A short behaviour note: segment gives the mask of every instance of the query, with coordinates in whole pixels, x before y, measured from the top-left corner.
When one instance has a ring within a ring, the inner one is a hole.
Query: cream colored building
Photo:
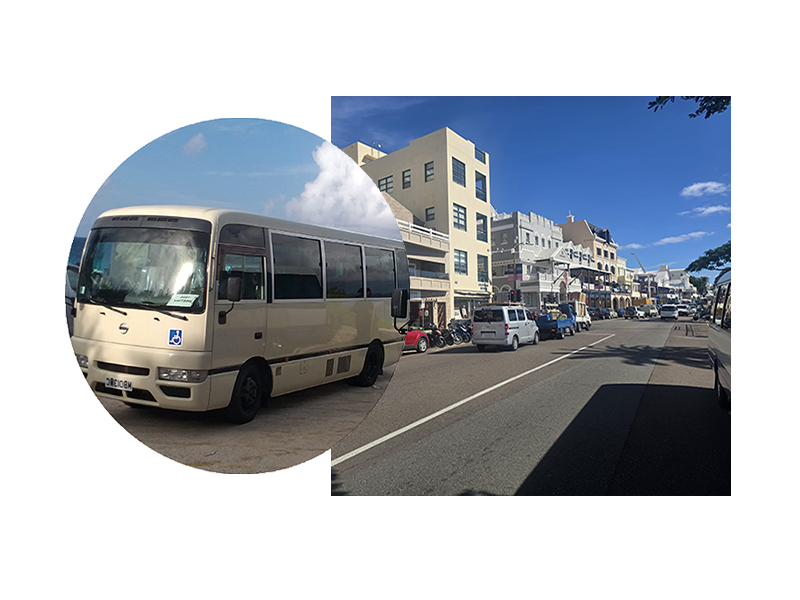
[[[398,224],[408,257],[411,296],[409,322],[411,326],[427,328],[432,322],[443,328],[448,322],[447,307],[453,305],[447,266],[449,262],[449,235],[421,226],[410,211],[384,191],[383,196],[393,213]]]
[[[621,280],[617,254],[618,246],[611,235],[610,231],[592,224],[585,220],[576,221],[572,215],[568,215],[566,223],[560,224],[564,239],[591,249],[595,269],[583,284],[588,297],[588,305],[602,307],[616,310],[631,305],[631,289],[623,287],[624,275]]]
[[[446,318],[469,316],[474,306],[491,300],[491,223],[490,168],[489,155],[448,128],[444,128],[410,142],[408,146],[388,154],[359,142],[341,149],[362,167],[383,192],[388,193],[413,214],[415,222],[449,236],[449,255],[447,269],[449,275],[451,294]]]

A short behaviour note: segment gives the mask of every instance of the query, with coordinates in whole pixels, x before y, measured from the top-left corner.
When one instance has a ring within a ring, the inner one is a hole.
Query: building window
[[[428,207],[430,208],[426,208],[425,215],[425,220],[427,221],[431,221],[435,219],[435,208],[433,207]]]
[[[467,252],[459,250],[454,250],[453,257],[454,255],[454,272],[457,274],[466,275],[468,274],[467,265]]]
[[[477,255],[477,270],[478,282],[483,283],[489,283],[488,262],[488,257],[481,255]]]
[[[407,170],[403,172],[402,177],[402,185],[403,189],[406,189],[411,187],[411,170]]]
[[[430,162],[425,164],[425,182],[434,181],[434,162]]]
[[[466,173],[465,164],[454,157],[452,159],[453,178],[453,182],[466,187]]]
[[[503,245],[507,244],[508,240],[508,234],[507,232],[503,232],[501,235],[501,244]]]
[[[615,258],[614,251],[610,253],[610,257],[613,261]]]
[[[383,192],[390,193],[390,195],[393,191],[393,176],[391,175],[379,180],[378,183],[379,190]]]
[[[602,252],[601,248],[597,247],[596,250],[597,250],[597,254],[598,256],[602,256]]]
[[[476,197],[483,201],[487,201],[486,176],[477,171],[475,172],[476,188]]]
[[[538,246],[539,244],[539,237],[537,234],[535,237],[535,245]]]
[[[487,217],[478,213],[476,214],[477,220],[476,228],[477,234],[477,239],[484,242],[488,241],[487,226]]]
[[[528,232],[525,233],[526,240],[526,244],[530,244],[530,233]]]
[[[479,161],[484,164],[486,163],[486,156],[484,152],[479,150],[476,146],[475,151],[475,158]]]
[[[465,231],[467,230],[466,219],[466,208],[460,205],[454,204],[453,207],[453,224],[454,228],[459,229]]]

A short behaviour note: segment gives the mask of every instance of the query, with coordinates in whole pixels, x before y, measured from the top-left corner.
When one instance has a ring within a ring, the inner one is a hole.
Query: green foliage
[[[700,257],[688,265],[686,269],[689,272],[698,272],[704,270],[722,271],[720,275],[730,270],[730,267],[725,268],[725,266],[731,263],[731,242],[730,241],[717,248],[707,251]]]
[[[699,277],[695,276],[689,276],[690,282],[697,290],[699,294],[704,295],[708,288],[708,276],[702,276]]]
[[[706,119],[715,114],[721,113],[726,111],[730,105],[731,97],[701,96],[680,96],[684,100],[693,100],[699,106],[695,112],[688,115],[691,119],[704,114]],[[660,107],[662,110],[668,102],[674,102],[676,96],[660,96],[648,104],[648,110],[653,109],[656,113]]]

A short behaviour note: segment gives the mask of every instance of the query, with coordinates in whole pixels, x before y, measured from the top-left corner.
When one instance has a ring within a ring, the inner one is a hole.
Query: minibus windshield
[[[202,313],[205,309],[207,264],[209,249],[209,233],[177,229],[112,227],[92,230],[88,239],[79,274],[77,301],[111,306],[149,309],[164,309],[174,312]]]

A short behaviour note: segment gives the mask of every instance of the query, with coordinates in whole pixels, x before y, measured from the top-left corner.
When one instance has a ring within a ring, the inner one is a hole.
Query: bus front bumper
[[[127,403],[187,411],[208,411],[211,392],[211,379],[208,375],[211,359],[211,352],[174,352],[150,348],[138,348],[72,337],[74,351],[80,367],[91,389],[98,398],[116,400]],[[171,369],[169,376],[177,380],[159,378],[159,367],[167,367]],[[185,376],[188,380],[179,380]]]

